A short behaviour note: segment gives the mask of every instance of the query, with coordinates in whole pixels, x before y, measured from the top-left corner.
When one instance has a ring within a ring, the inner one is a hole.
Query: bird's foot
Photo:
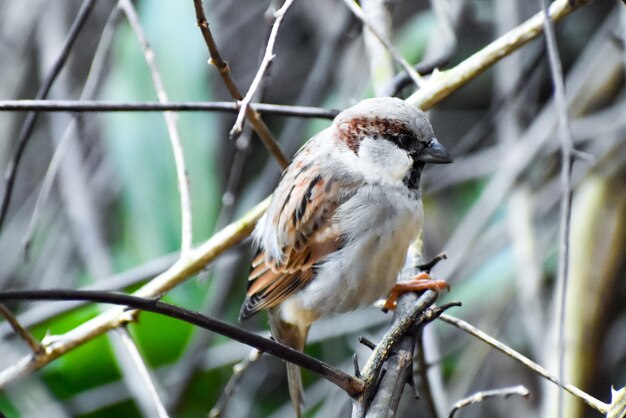
[[[439,291],[443,289],[450,289],[448,283],[442,280],[433,280],[431,276],[426,272],[422,272],[409,280],[402,282],[396,283],[389,294],[383,308],[384,311],[395,310],[398,297],[404,293],[411,292],[417,292],[427,290]]]

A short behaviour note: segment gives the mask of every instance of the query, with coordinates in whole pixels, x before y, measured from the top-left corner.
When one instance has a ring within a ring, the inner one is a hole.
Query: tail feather
[[[272,309],[269,314],[271,332],[275,339],[282,343],[300,351],[303,351],[310,326],[300,327],[285,322],[280,319],[276,311]],[[288,383],[290,396],[297,418],[301,418],[301,412],[304,402],[303,388],[300,368],[292,363],[286,362]]]

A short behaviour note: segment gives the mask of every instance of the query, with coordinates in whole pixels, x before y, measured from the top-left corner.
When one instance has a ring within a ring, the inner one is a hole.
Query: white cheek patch
[[[379,181],[401,181],[411,169],[413,162],[405,150],[401,149],[387,139],[376,139],[369,137],[365,137],[361,142],[359,147],[358,154],[362,170],[366,178],[375,179]]]

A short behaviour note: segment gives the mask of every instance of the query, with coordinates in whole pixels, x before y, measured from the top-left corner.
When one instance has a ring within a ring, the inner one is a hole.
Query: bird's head
[[[381,180],[392,181],[402,180],[411,188],[418,188],[421,171],[425,164],[440,164],[453,162],[451,155],[436,139],[431,125],[424,112],[400,99],[394,98],[374,98],[364,100],[340,113],[335,119],[333,124],[339,133],[339,137],[358,158],[360,169],[368,176],[380,177]]]

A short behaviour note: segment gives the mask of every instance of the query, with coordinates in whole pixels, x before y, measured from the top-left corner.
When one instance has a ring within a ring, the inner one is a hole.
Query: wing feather
[[[334,218],[334,214],[340,205],[352,196],[351,190],[356,189],[353,181],[349,181],[348,177],[336,178],[323,176],[319,165],[310,163],[312,159],[307,156],[309,143],[301,150],[283,175],[267,212],[255,232],[259,250],[253,261],[249,277],[247,297],[240,312],[240,320],[249,317],[261,310],[274,307],[307,285],[315,276],[315,265],[323,261],[325,257],[339,249],[343,245],[341,232]]]

